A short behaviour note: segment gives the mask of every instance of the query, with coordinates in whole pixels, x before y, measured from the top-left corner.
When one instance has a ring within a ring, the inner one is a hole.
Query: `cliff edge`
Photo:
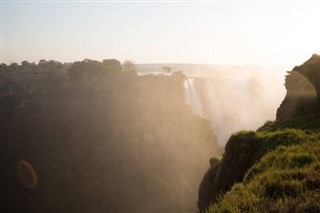
[[[320,119],[318,115],[319,109],[320,77],[320,56],[315,54],[310,59],[300,66],[287,73],[285,85],[287,90],[287,95],[277,111],[277,117],[276,121],[266,123],[256,131],[243,131],[233,134],[228,141],[222,158],[214,161],[204,176],[199,188],[198,209],[202,212],[320,212],[320,154]]]
[[[285,85],[287,92],[285,98],[281,104],[277,111],[277,120],[283,120],[315,113],[319,111],[320,79],[320,55],[313,54],[311,58],[301,65],[294,67],[292,71],[288,72],[288,75],[286,76]]]

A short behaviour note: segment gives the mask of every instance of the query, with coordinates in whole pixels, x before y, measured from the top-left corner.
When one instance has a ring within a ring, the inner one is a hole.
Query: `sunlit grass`
[[[257,132],[239,132],[232,137],[246,138],[258,144],[258,150],[253,158],[257,161],[247,172],[242,182],[234,184],[230,191],[220,196],[217,202],[213,204],[209,207],[208,212],[320,212],[320,197],[319,193],[320,189],[320,146],[318,128],[319,119],[308,117],[306,118],[300,118],[289,121],[281,122],[269,122]],[[285,128],[285,126],[294,127],[296,128]],[[306,122],[307,120],[312,122]]]

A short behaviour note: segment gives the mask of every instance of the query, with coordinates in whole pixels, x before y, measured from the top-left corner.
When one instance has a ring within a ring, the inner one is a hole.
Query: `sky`
[[[41,59],[69,62],[81,60],[88,58],[98,60],[113,58],[123,61],[129,59],[137,63],[185,63],[231,65],[257,64],[267,66],[281,66],[291,68],[304,62],[314,53],[320,54],[320,5],[319,1],[188,1],[158,1],[154,2],[148,1],[131,2],[125,1],[27,1],[1,0],[1,62],[5,63],[20,62],[24,60],[31,62],[37,62]]]

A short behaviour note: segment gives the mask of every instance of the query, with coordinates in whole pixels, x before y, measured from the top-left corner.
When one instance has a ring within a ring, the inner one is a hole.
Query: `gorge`
[[[20,212],[95,211],[130,212],[193,212],[197,210],[197,194],[200,184],[200,190],[198,206],[200,210],[205,210],[218,193],[228,189],[234,180],[240,181],[253,162],[261,158],[263,152],[256,155],[258,144],[266,138],[251,132],[228,137],[234,132],[242,130],[255,130],[262,125],[266,125],[276,118],[277,109],[283,99],[285,91],[283,84],[284,70],[270,70],[255,66],[221,67],[210,67],[202,65],[166,65],[172,67],[173,72],[165,74],[160,70],[163,65],[137,65],[137,71],[123,71],[119,61],[107,59],[101,62],[88,59],[68,64],[52,61],[42,61],[37,64],[27,63],[20,65],[2,65],[1,70],[2,79],[1,104],[2,108],[1,127],[2,148],[1,165],[4,170],[1,183],[5,191],[4,208]],[[37,178],[36,186],[29,189],[20,175],[22,163],[32,167]],[[305,103],[304,99],[288,99],[288,95],[282,104],[291,105],[292,101],[299,103]],[[307,106],[295,108],[294,114],[302,114],[308,110]],[[218,186],[212,182],[212,178],[219,182]],[[203,178],[209,163],[211,167]],[[221,161],[222,151],[224,146],[225,150]],[[278,119],[282,116],[278,109]],[[286,83],[287,88],[294,84]],[[219,176],[215,175],[219,167]]]

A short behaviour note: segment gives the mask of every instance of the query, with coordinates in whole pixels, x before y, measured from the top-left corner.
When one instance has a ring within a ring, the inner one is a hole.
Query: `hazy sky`
[[[131,59],[137,63],[195,63],[235,65],[250,64],[275,65],[291,67],[306,60],[314,53],[320,53],[320,6],[319,1],[281,1],[263,2],[259,1],[251,2],[246,1],[186,2],[139,2],[67,1],[21,1],[1,0],[1,25],[2,52],[1,61],[7,63],[25,60],[37,62],[41,59],[54,59],[62,62],[80,60],[87,58],[96,59],[115,58],[121,61]]]

